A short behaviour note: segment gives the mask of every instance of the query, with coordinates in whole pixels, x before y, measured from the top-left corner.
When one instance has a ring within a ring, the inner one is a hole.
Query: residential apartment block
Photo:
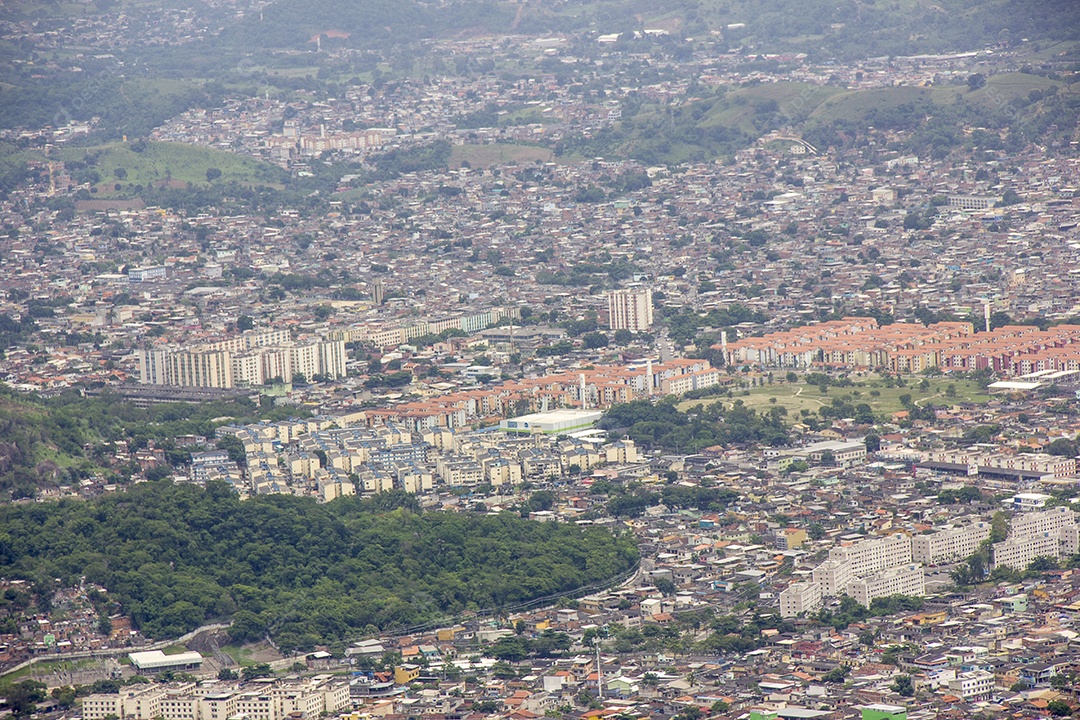
[[[832,549],[827,560],[812,571],[813,582],[820,584],[824,596],[850,595],[866,606],[875,598],[896,594],[925,595],[925,583],[922,565],[912,564],[913,548],[912,537],[905,535],[891,535],[886,537],[863,539]]]
[[[861,540],[848,545],[834,548],[829,552],[829,559],[850,564],[852,576],[861,577],[889,568],[912,562],[912,538],[906,535],[891,535],[887,537]]]
[[[1004,566],[1022,570],[1038,557],[1060,558],[1062,554],[1062,542],[1059,534],[1045,533],[1037,536],[1019,537],[1011,537],[993,545],[993,563],[995,567]]]
[[[846,317],[838,320],[812,324],[759,337],[750,337],[713,347],[724,352],[727,364],[804,369],[813,368],[886,368],[897,373],[918,373],[934,366],[944,370],[971,371],[987,368],[1004,375],[1021,375],[1046,370],[1080,370],[1080,325],[1061,325],[1042,330],[1035,326],[1006,326],[975,335],[972,323],[944,322],[924,326],[917,323],[894,323],[880,328],[872,317]]]
[[[779,599],[781,618],[796,617],[803,613],[809,613],[814,612],[821,608],[823,595],[821,585],[815,582],[799,582],[791,585],[780,593]]]
[[[102,720],[109,716],[127,720],[225,720],[242,715],[251,720],[284,720],[290,717],[314,718],[326,713],[337,713],[351,706],[348,681],[327,676],[316,676],[299,683],[279,682],[260,683],[258,687],[211,683],[199,685],[193,683],[165,688],[153,685],[124,688],[120,694],[92,694],[83,699],[82,716],[86,720]]]
[[[854,580],[849,585],[847,593],[867,609],[873,600],[899,594],[911,596],[925,596],[925,574],[921,564],[910,564],[902,566],[887,568],[868,577]]]
[[[989,452],[965,449],[953,449],[932,452],[927,456],[930,461],[954,464],[964,464],[982,471],[1006,470],[1031,475],[1044,475],[1058,478],[1075,476],[1077,467],[1075,458],[1051,455],[1044,453],[1011,453]]]
[[[502,433],[464,433],[438,427],[417,432],[408,424],[378,417],[374,425],[370,410],[336,417],[320,416],[299,420],[218,428],[218,435],[233,435],[243,446],[249,483],[232,483],[241,495],[286,492],[311,493],[324,501],[360,492],[373,493],[398,489],[410,493],[430,492],[438,485],[450,487],[474,487],[486,482],[495,487],[520,484],[529,478],[558,476],[575,466],[585,471],[604,464],[634,464],[641,460],[634,441],[626,439],[600,445],[578,438],[561,438],[551,435],[518,435]],[[219,463],[223,456],[205,453]]]
[[[960,673],[953,679],[948,681],[950,693],[959,696],[966,701],[975,700],[983,700],[990,696],[994,690],[995,682],[994,674],[986,671],[977,669],[971,671]]]
[[[138,352],[141,383],[146,384],[194,387],[229,388],[240,386],[259,386],[275,379],[290,383],[294,376],[301,375],[307,378],[318,376],[334,379],[345,376],[346,353],[343,340],[309,339],[294,343],[287,330],[249,332],[227,340],[185,348],[176,347],[143,349]]]
[[[835,596],[843,594],[854,576],[849,563],[837,560],[828,560],[813,569],[812,576],[814,583],[820,585],[824,596]]]
[[[485,329],[505,318],[516,319],[520,317],[520,309],[516,307],[497,307],[478,312],[429,318],[407,324],[374,322],[354,325],[331,333],[331,339],[353,342],[359,341],[371,343],[381,348],[395,347],[417,337],[440,333],[450,329],[456,329],[468,333],[475,333]],[[544,337],[556,337],[565,335],[565,332],[548,328],[540,335]],[[528,330],[524,340],[528,342]]]
[[[991,525],[987,522],[979,521],[955,527],[948,527],[929,534],[917,535],[912,538],[912,559],[921,563],[932,565],[961,560],[973,554],[978,548],[979,544],[990,537]]]
[[[647,330],[653,323],[652,291],[647,288],[628,288],[611,291],[608,296],[609,322],[610,329],[615,330],[624,329],[636,332]]]
[[[1077,526],[1077,513],[1069,508],[1065,507],[1055,507],[1046,510],[1023,513],[1013,517],[1010,522],[1009,537],[1028,537],[1050,533],[1060,533],[1064,528]]]
[[[1037,557],[1059,558],[1080,552],[1080,527],[1077,523],[1077,514],[1069,508],[1057,507],[1046,510],[1022,513],[1011,520],[1009,538],[993,545],[993,566],[1005,566],[1023,570]]]

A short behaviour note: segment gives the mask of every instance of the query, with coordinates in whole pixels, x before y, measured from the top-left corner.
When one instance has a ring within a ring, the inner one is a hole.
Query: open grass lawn
[[[163,654],[168,655],[175,655],[182,654],[189,651],[187,648],[181,645],[171,645],[162,649]]]
[[[753,125],[748,123],[762,103],[775,102],[778,110],[786,116],[798,118],[804,117],[829,99],[845,92],[840,88],[799,83],[778,82],[759,85],[736,90],[730,93],[713,106],[700,123],[701,127],[724,126],[739,126],[747,132],[755,132]]]
[[[1028,96],[1031,91],[1057,88],[1059,92],[1072,92],[1071,87],[1066,83],[1035,75],[1019,73],[1007,73],[989,76],[985,85],[980,89],[971,91],[965,86],[945,86],[934,88],[932,97],[935,102],[941,104],[954,104],[960,97],[966,102],[994,109],[1016,98]]]
[[[1018,73],[1007,73],[988,77],[985,87],[972,91],[965,85],[946,85],[930,88],[909,86],[876,88],[838,92],[816,103],[817,96],[808,96],[806,104],[813,108],[809,118],[813,121],[827,122],[843,119],[863,119],[873,110],[881,110],[920,100],[928,100],[940,106],[954,105],[960,101],[993,109],[999,108],[1013,99],[1028,96],[1031,91],[1057,88],[1058,92],[1076,92],[1068,84],[1038,76]]]
[[[219,649],[234,660],[239,666],[243,667],[263,663],[267,663],[282,659],[282,655],[264,640],[259,642],[240,645],[231,645],[223,646]]]
[[[539,160],[545,162],[551,161],[553,155],[552,151],[545,148],[511,144],[495,143],[497,144],[470,144],[453,146],[449,163],[451,167],[460,167],[462,163],[466,161],[473,167],[485,167],[493,165],[511,163],[529,163]]]
[[[220,648],[222,652],[229,656],[241,667],[245,667],[257,664],[257,661],[252,657],[254,650],[254,646],[228,645]]]
[[[879,110],[919,100],[931,98],[931,90],[927,88],[904,86],[853,90],[839,93],[830,97],[816,107],[810,115],[811,121],[830,122],[846,119],[863,119],[872,110]],[[966,86],[954,86],[957,91],[967,91]]]
[[[208,184],[207,169],[218,168],[222,175],[213,182],[220,184],[234,181],[247,185],[265,185],[279,187],[286,178],[281,168],[235,153],[180,143],[148,142],[140,153],[133,150],[131,143],[116,143],[90,148],[72,148],[64,150],[63,159],[81,160],[89,153],[98,155],[94,167],[102,179],[98,186],[98,195],[106,197],[118,193],[130,193],[133,186],[163,183],[167,180],[177,183],[189,183],[196,186]],[[121,191],[114,190],[117,183],[121,185]]]
[[[899,398],[906,393],[918,405],[928,402],[941,407],[963,402],[986,403],[990,398],[976,382],[949,378],[928,378],[929,388],[926,392],[918,390],[922,378],[908,379],[907,388],[887,387],[881,379],[867,380],[845,388],[829,387],[824,395],[818,386],[796,383],[779,382],[746,390],[733,390],[734,397],[707,398],[680,402],[677,407],[682,411],[699,404],[707,405],[716,402],[722,402],[729,407],[736,400],[742,400],[746,406],[764,412],[775,405],[787,408],[789,421],[796,419],[804,409],[816,413],[820,408],[831,404],[834,398],[841,398],[856,406],[866,402],[877,417],[885,418],[904,408]],[[956,396],[950,397],[949,385],[953,387]]]

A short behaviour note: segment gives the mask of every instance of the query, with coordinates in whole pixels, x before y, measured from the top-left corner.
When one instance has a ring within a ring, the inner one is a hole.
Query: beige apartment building
[[[968,557],[977,550],[981,542],[989,538],[991,529],[990,523],[980,521],[957,527],[946,528],[929,534],[917,535],[912,538],[912,558],[917,562],[932,565],[961,560]]]
[[[869,608],[874,599],[888,597],[894,595],[921,596],[925,595],[925,575],[923,567],[918,563],[885,569],[868,577],[855,580],[850,583],[847,593],[865,607]]]
[[[255,720],[285,720],[289,718],[316,718],[325,713],[333,714],[349,708],[351,704],[348,681],[328,676],[317,676],[298,683],[287,683],[273,680],[261,681],[242,686],[212,682],[205,684],[188,683],[177,686],[152,685],[124,688],[120,694],[92,694],[82,701],[83,720],[102,720],[110,715],[125,720],[228,720],[239,717]]]
[[[646,330],[653,324],[652,290],[645,288],[628,288],[611,291],[608,295],[609,323],[610,329],[615,330],[623,329],[638,332]]]
[[[779,600],[781,617],[785,618],[796,617],[803,613],[810,613],[815,612],[822,607],[823,597],[821,585],[815,582],[798,582],[791,585],[780,593]]]

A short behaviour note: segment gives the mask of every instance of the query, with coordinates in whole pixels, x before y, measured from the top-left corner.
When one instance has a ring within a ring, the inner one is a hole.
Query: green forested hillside
[[[546,0],[525,4],[487,0],[463,0],[438,4],[381,0],[316,0],[277,0],[259,16],[251,16],[222,36],[230,42],[262,47],[303,46],[319,32],[340,36],[332,41],[357,47],[406,42],[424,37],[486,32],[575,32],[594,28],[600,32],[623,32],[658,26],[696,37],[720,30],[729,47],[748,46],[768,52],[791,50],[849,58],[972,50],[991,44],[1043,40],[1075,40],[1080,26],[1080,5],[1056,0],[939,0],[933,4],[909,0],[867,2],[823,0],[679,0],[660,4],[634,0]]]
[[[226,96],[307,93],[340,98],[346,83],[414,74],[495,71],[496,63],[482,56],[448,58],[426,45],[431,39],[470,38],[499,33],[531,34],[566,33],[572,54],[585,59],[599,52],[594,39],[597,33],[622,33],[625,39],[610,50],[686,59],[733,49],[760,65],[742,63],[745,72],[776,67],[772,54],[802,52],[814,63],[993,49],[989,62],[1018,53],[1037,65],[1052,60],[1055,73],[1077,65],[1080,34],[1080,3],[1045,0],[834,1],[828,0],[677,0],[661,4],[635,0],[539,0],[527,4],[502,0],[457,0],[440,4],[408,0],[276,0],[259,11],[239,14],[202,6],[199,18],[221,29],[189,43],[134,48],[114,54],[79,54],[76,73],[67,57],[56,57],[56,67],[32,60],[45,51],[30,42],[0,44],[0,128],[33,127],[99,117],[92,141],[142,138],[166,120],[192,107],[216,107]],[[778,119],[802,122],[806,108],[820,101],[810,94],[776,113],[752,95],[743,106],[713,108],[711,97],[684,107],[707,117],[672,118],[664,107],[644,107],[633,128],[605,134],[581,153],[629,156],[652,162],[675,162],[730,154],[754,139],[754,129]],[[75,16],[112,18],[95,4],[0,3],[0,19],[58,25]],[[102,7],[122,5],[132,27],[154,28],[156,0],[117,0]],[[539,66],[569,83],[575,68],[550,57]],[[659,67],[651,66],[625,82],[652,83],[661,79]],[[497,69],[503,75],[535,75],[536,67],[508,65]],[[347,47],[358,52],[345,55],[315,51],[315,37],[321,37],[324,51]],[[634,32],[652,28],[670,33],[629,41]],[[1008,92],[987,103],[999,107]]]
[[[730,156],[769,132],[790,128],[821,149],[855,145],[874,129],[904,131],[911,133],[893,149],[937,157],[964,146],[1015,150],[1026,142],[1067,143],[1075,130],[1080,112],[1080,86],[1030,73],[1009,73],[991,76],[976,90],[964,85],[890,87],[853,90],[791,82],[749,85],[702,96],[677,106],[631,100],[623,108],[621,121],[591,134],[570,134],[555,149],[558,155],[630,157],[649,164],[669,164]],[[965,128],[974,126],[992,130],[966,135]]]
[[[829,56],[845,59],[973,50],[992,44],[1028,41],[1054,42],[1077,39],[1080,28],[1080,4],[1055,0],[941,0],[931,3],[914,0],[677,0],[667,3],[648,3],[643,0],[573,0],[563,3],[540,3],[532,9],[544,27],[577,29],[594,25],[602,32],[617,32],[658,26],[697,38],[718,30],[729,47],[748,47],[764,52],[802,51],[816,57]],[[535,12],[547,4],[556,11],[547,15]]]
[[[468,32],[508,31],[515,14],[514,4],[480,0],[435,5],[406,0],[281,0],[271,4],[260,15],[253,15],[224,33],[222,38],[226,43],[254,47],[307,46],[319,34],[328,45],[343,44],[355,47],[380,47],[412,42],[421,38]]]
[[[379,629],[399,627],[467,610],[504,607],[604,580],[635,566],[638,556],[632,537],[614,537],[604,529],[523,520],[510,512],[495,516],[416,511],[414,497],[394,494],[366,500],[344,498],[325,505],[293,496],[264,496],[243,502],[224,484],[211,483],[207,488],[163,482],[142,484],[129,491],[92,501],[0,506],[0,577],[33,579],[38,587],[49,587],[54,577],[69,585],[85,580],[103,585],[139,629],[153,637],[173,637],[211,620],[234,617],[233,638],[239,641],[272,636],[284,651],[340,642]]]

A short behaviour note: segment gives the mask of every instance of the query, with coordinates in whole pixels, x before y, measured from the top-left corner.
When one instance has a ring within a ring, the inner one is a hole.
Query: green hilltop
[[[33,580],[36,587],[53,587],[53,577],[70,587],[84,580],[102,585],[138,629],[153,638],[176,637],[209,621],[231,619],[230,637],[237,643],[271,636],[283,652],[340,644],[363,635],[428,622],[446,622],[460,612],[503,609],[606,582],[636,567],[638,554],[632,535],[616,536],[604,529],[526,520],[512,512],[494,514],[419,512],[415,497],[394,492],[363,500],[353,495],[325,504],[294,496],[268,495],[241,502],[229,486],[214,482],[205,487],[156,482],[140,484],[127,492],[87,501],[0,506],[0,575]]]
[[[750,84],[727,91],[704,92],[680,105],[640,102],[626,102],[620,122],[589,137],[570,136],[555,149],[558,155],[584,157],[630,157],[648,164],[671,164],[730,156],[771,132],[791,133],[800,136],[821,150],[854,143],[871,128],[909,131],[911,137],[893,149],[920,154],[943,152],[967,143],[991,149],[1041,138],[1055,126],[1071,127],[1080,108],[1080,87],[1031,73],[993,75],[975,90],[966,84],[929,87],[906,86],[857,89],[789,82]],[[968,138],[965,127],[981,127],[990,129]]]
[[[278,187],[288,180],[288,174],[278,167],[229,151],[178,143],[137,141],[126,143],[114,143],[90,147],[68,147],[60,155],[69,165],[82,166],[74,172],[82,179],[95,180],[94,185],[102,196],[129,191],[136,186],[143,187],[171,184],[194,185],[224,184],[233,182],[245,185],[264,185]]]
[[[1075,40],[1080,23],[1080,6],[1049,0],[943,0],[930,4],[908,0],[849,2],[829,0],[678,0],[660,5],[639,0],[542,0],[528,4],[491,0],[430,4],[406,0],[278,0],[258,15],[251,15],[221,34],[226,43],[266,47],[305,47],[317,34],[324,33],[326,40],[355,47],[380,46],[425,38],[511,32],[532,33],[596,31],[604,33],[659,27],[687,36],[702,36],[718,31],[728,45],[758,48],[763,52],[794,51],[845,58],[978,50],[988,45],[1029,40]]]

